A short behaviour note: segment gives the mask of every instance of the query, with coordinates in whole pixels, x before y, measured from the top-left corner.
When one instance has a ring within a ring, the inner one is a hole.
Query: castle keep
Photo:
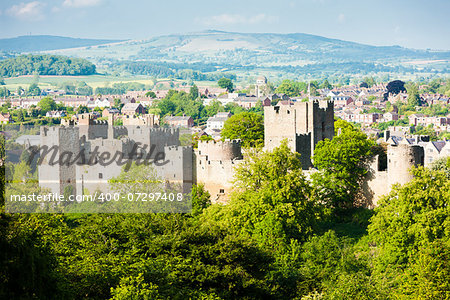
[[[279,146],[282,140],[287,139],[289,148],[301,154],[302,166],[304,170],[309,169],[312,165],[311,160],[315,147],[318,142],[327,138],[332,139],[334,135],[334,106],[332,101],[312,101],[308,102],[295,102],[292,104],[272,106],[268,106],[264,108],[265,149],[270,151]]]

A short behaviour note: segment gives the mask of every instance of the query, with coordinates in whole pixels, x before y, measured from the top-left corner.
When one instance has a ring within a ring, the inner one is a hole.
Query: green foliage
[[[190,88],[189,95],[192,100],[193,100],[197,99],[199,96],[199,92],[198,88],[195,84]]]
[[[154,102],[153,108],[158,108],[161,117],[168,115],[186,115],[192,117],[196,123],[205,120],[206,116],[206,112],[202,103],[201,99],[197,98],[193,99],[190,95],[184,92],[180,92],[173,90],[169,90],[168,94],[162,99]]]
[[[197,215],[202,213],[202,211],[211,205],[211,201],[210,198],[211,196],[208,191],[205,190],[204,185],[200,184],[201,185],[194,185],[192,188],[191,194],[192,198],[192,215],[196,216]]]
[[[420,126],[412,127],[411,128],[412,133],[416,134],[417,135],[425,135],[429,136],[431,141],[437,141],[438,139],[438,137],[435,130],[434,130],[432,126],[426,127],[419,125]]]
[[[5,87],[0,87],[0,97],[9,97],[11,93],[10,93],[9,89],[8,89]]]
[[[119,284],[116,288],[111,288],[111,293],[112,297],[111,300],[147,300],[156,299],[154,300],[163,299],[159,295],[157,286],[151,283],[145,283],[145,279],[142,272],[135,277],[133,276],[122,278]]]
[[[225,106],[225,111],[231,112],[234,115],[236,115],[240,113],[245,111],[245,109],[237,104],[238,103],[227,103]]]
[[[412,170],[414,177],[412,181],[402,186],[396,185],[390,194],[381,199],[369,226],[369,238],[376,246],[376,257],[374,268],[382,276],[387,279],[390,286],[397,286],[396,295],[407,298],[434,299],[440,298],[444,299],[449,297],[449,286],[448,277],[450,273],[449,257],[450,217],[450,209],[448,205],[448,199],[450,199],[450,181],[445,172],[441,170],[431,170],[420,167]]]
[[[205,106],[206,113],[208,117],[211,117],[215,115],[220,111],[224,111],[225,110],[220,101],[214,100],[210,102],[209,105]]]
[[[48,111],[52,111],[56,109],[57,107],[56,103],[53,99],[52,97],[43,97],[38,103],[38,107],[40,108],[43,113],[47,113]]]
[[[302,172],[299,155],[291,152],[285,141],[281,146],[274,149],[274,151],[251,157],[236,168],[235,181],[235,191],[230,202],[225,209],[225,215],[222,220],[228,227],[237,232],[250,235],[261,246],[272,251],[279,251],[289,246],[292,239],[305,240],[312,232],[316,222],[316,210],[314,202],[311,196],[311,189]]]
[[[291,97],[293,97],[300,96],[302,91],[306,91],[308,87],[307,83],[302,82],[298,82],[286,79],[277,87],[276,92],[279,93],[283,93]]]
[[[233,83],[231,79],[223,77],[224,78],[219,79],[217,83],[218,83],[219,87],[224,88],[229,92],[232,92],[233,90]]]
[[[353,128],[351,124],[342,120],[335,121],[335,131],[341,132],[331,140],[326,139],[318,143],[314,152],[313,160],[314,166],[320,171],[313,175],[313,181],[320,198],[330,207],[338,210],[352,208],[356,203],[362,183],[368,171],[368,164],[373,154],[372,149],[374,146],[374,142],[368,139],[366,135],[357,129]]]
[[[442,104],[433,104],[431,105],[426,107],[422,107],[420,111],[420,113],[427,115],[434,116],[447,116],[450,112],[450,107],[446,105]]]
[[[47,55],[39,55],[29,54],[27,55],[22,55],[12,58],[0,61],[0,76],[13,77],[23,75],[32,75],[35,73],[42,75],[90,75],[95,73],[95,65],[84,59],[78,58],[71,58],[63,56]]]
[[[402,119],[395,121],[382,122],[371,125],[376,128],[377,128],[382,131],[387,130],[389,126],[409,126],[409,123],[407,118],[403,118],[405,119]]]
[[[408,97],[407,99],[408,103],[408,107],[411,109],[413,109],[421,104],[420,94],[419,93],[417,85],[413,83],[409,83],[406,87],[408,93]]]
[[[124,94],[128,91],[141,91],[145,90],[145,85],[141,83],[137,82],[121,82],[119,83],[114,83],[111,88],[107,86],[103,87],[97,87],[95,90],[95,94],[110,95],[120,95]]]
[[[333,86],[329,83],[327,79],[326,78],[320,86],[321,89],[333,89]]]
[[[88,107],[83,105],[80,105],[77,109],[77,114],[88,113],[89,111]]]
[[[32,83],[29,87],[27,93],[28,95],[33,96],[39,96],[41,94],[41,90],[40,89],[36,83]]]
[[[250,112],[243,112],[229,118],[225,123],[223,128],[221,134],[224,139],[241,139],[243,147],[262,147],[264,143],[264,128],[263,117],[258,114]]]
[[[145,95],[147,96],[145,97],[156,98],[156,96],[155,92],[151,91],[148,91]]]

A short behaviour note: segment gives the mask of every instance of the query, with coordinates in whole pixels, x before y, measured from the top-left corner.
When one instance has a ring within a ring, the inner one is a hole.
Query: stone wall
[[[268,106],[264,108],[265,148],[270,151],[279,146],[282,140],[287,139],[289,147],[293,150],[302,154],[302,168],[307,169],[312,166],[311,157],[318,142],[326,138],[332,139],[334,135],[334,107],[332,101],[311,101],[309,102],[296,102],[291,105]]]

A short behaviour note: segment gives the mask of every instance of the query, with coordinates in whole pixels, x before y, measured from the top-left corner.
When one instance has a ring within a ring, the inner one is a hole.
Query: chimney
[[[389,130],[385,130],[384,135],[384,141],[387,142],[390,137],[390,131]]]

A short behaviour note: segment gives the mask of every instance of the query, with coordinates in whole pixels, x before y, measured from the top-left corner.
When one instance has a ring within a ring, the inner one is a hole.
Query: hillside
[[[34,35],[32,36],[22,36],[11,38],[0,39],[0,51],[11,52],[32,52],[71,48],[84,47],[119,42],[119,40],[93,39],[85,39],[45,35]]]
[[[196,33],[178,34],[156,37],[146,40],[135,40],[119,43],[86,48],[51,51],[62,54],[78,56],[93,59],[106,58],[124,60],[133,60],[164,61],[188,63],[200,62],[224,65],[245,66],[251,65],[266,66],[304,65],[311,63],[375,62],[397,62],[401,60],[423,59],[434,60],[443,59],[450,60],[450,51],[438,52],[409,49],[397,46],[373,46],[302,33],[284,34],[262,33],[239,33],[216,31],[205,31]]]

